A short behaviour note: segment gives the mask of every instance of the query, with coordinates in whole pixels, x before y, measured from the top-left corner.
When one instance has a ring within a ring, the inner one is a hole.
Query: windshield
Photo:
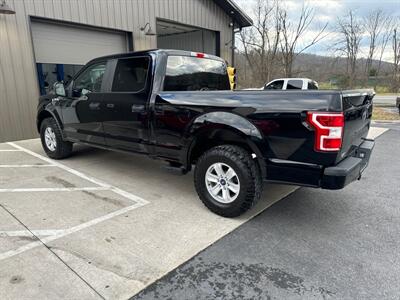
[[[210,90],[230,90],[229,80],[225,63],[221,61],[212,59],[183,56],[170,56],[168,57],[166,74],[164,84],[164,91],[187,91]]]

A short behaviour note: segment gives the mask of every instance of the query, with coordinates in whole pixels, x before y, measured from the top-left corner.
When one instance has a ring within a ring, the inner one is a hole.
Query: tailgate
[[[375,94],[373,90],[351,90],[342,92],[342,102],[345,121],[342,146],[341,150],[337,158],[337,162],[338,162],[351,155],[352,155],[357,148],[363,141],[367,137],[370,125],[372,114],[372,100]]]

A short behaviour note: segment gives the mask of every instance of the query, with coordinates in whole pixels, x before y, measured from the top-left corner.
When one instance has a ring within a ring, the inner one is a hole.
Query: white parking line
[[[27,230],[21,231],[0,231],[0,237],[15,236],[20,236],[17,234],[21,234],[24,236],[33,236],[32,233],[37,236],[46,236],[38,241],[31,242],[16,249],[5,252],[0,254],[0,261],[14,256],[47,243],[89,227],[90,227],[143,206],[150,202],[130,193],[92,177],[86,175],[79,171],[73,169],[34,152],[9,141],[7,144],[13,147],[18,151],[22,151],[46,162],[51,166],[58,167],[81,178],[99,186],[97,187],[69,188],[28,188],[6,189],[0,189],[0,193],[13,192],[60,192],[83,191],[103,191],[107,190],[115,193],[134,202],[134,204],[123,208],[92,220],[67,229],[59,230],[37,230],[31,231]]]
[[[29,154],[44,161],[48,163],[56,166],[68,172],[84,179],[100,186],[105,187],[111,187],[110,185],[103,182],[97,179],[88,176],[80,172],[66,166],[60,163],[56,162],[49,158],[43,156],[32,151],[22,147],[12,142],[7,143],[7,144],[14,147],[19,150]]]
[[[19,152],[22,150],[14,149],[0,149],[0,152]]]
[[[35,165],[0,165],[0,168],[29,168],[52,167],[56,167],[58,166],[47,164],[39,164]]]
[[[53,236],[61,233],[65,231],[63,230],[34,230],[30,231],[26,230],[19,230],[17,231],[0,231],[0,237],[33,237],[32,233],[36,236]]]
[[[84,191],[99,191],[112,190],[111,187],[84,187],[80,188],[25,188],[5,189],[0,189],[0,193],[5,193],[24,192],[63,192]]]

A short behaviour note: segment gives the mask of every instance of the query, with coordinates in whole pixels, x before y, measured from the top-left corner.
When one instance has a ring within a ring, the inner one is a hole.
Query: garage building
[[[231,62],[232,42],[232,30],[252,25],[251,20],[232,0],[14,0],[7,0],[6,4],[16,14],[0,14],[0,142],[37,137],[35,118],[37,99],[40,94],[45,94],[56,80],[67,80],[76,74],[84,64],[94,57],[116,53],[157,48],[169,48],[203,52],[217,55]]]

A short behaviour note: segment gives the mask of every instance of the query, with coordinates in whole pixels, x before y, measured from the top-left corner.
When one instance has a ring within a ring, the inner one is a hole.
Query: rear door
[[[150,56],[142,56],[138,57],[134,57],[117,59],[112,61],[114,71],[112,79],[106,93],[104,95],[103,102],[105,109],[103,116],[103,125],[106,138],[106,144],[113,148],[144,153],[148,153],[148,146],[149,138],[148,133],[149,123],[148,106],[151,84],[151,77],[150,73],[151,67],[151,60]]]
[[[302,90],[303,88],[303,80],[295,79],[291,79],[287,81],[286,88],[283,89],[292,90]]]
[[[103,80],[107,67],[107,61],[98,61],[86,66],[70,84],[67,90],[67,96],[60,99],[60,103],[64,127],[64,131],[67,137],[72,140],[102,145],[105,143],[104,134],[102,124],[102,113],[103,109],[102,102],[104,88],[103,84]]]
[[[374,95],[372,93],[352,91],[343,91],[342,96],[342,101],[345,123],[342,146],[338,159],[341,160],[351,154],[362,142],[368,135],[372,114],[372,99]]]

